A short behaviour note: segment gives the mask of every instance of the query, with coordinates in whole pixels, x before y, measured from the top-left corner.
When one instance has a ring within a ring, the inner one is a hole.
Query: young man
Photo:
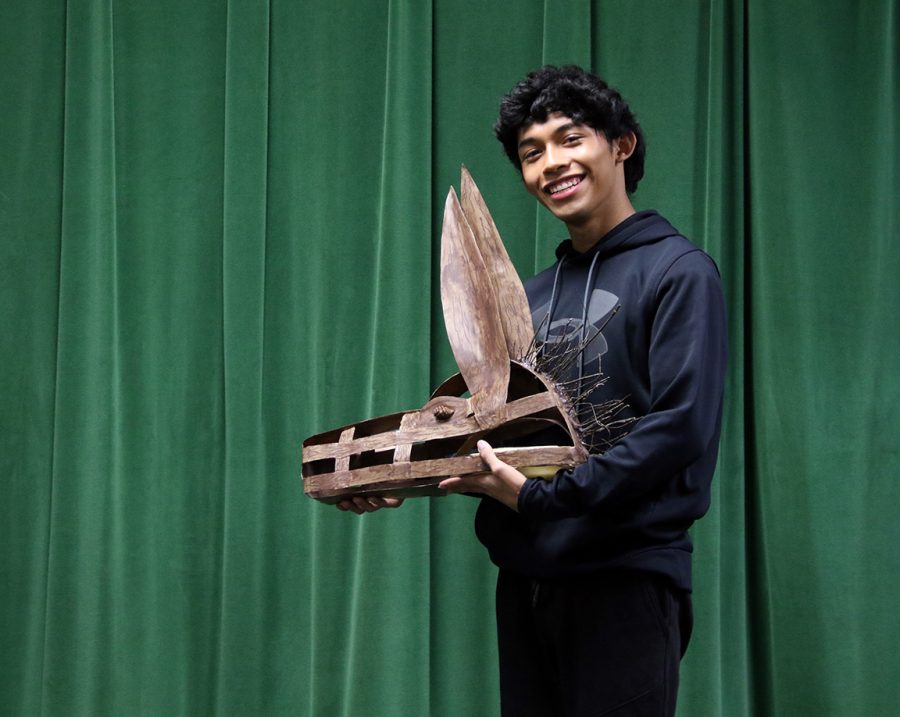
[[[628,407],[615,418],[632,419],[626,435],[573,470],[560,471],[552,481],[529,479],[501,462],[485,443],[479,448],[492,474],[444,481],[445,490],[485,493],[476,521],[476,531],[500,570],[497,595],[503,715],[674,715],[679,663],[691,632],[691,544],[687,528],[708,509],[719,438],[726,353],[726,322],[718,272],[712,260],[654,211],[635,212],[629,197],[643,175],[644,143],[640,127],[621,95],[598,78],[576,67],[546,67],[530,74],[503,99],[495,131],[510,159],[520,171],[525,188],[566,225],[570,239],[558,246],[556,263],[525,283],[539,338],[552,345],[587,342],[573,380],[602,372],[607,381],[589,396],[596,405],[622,399]]]
[[[607,379],[586,400],[598,407],[620,400],[627,406],[615,416],[625,428],[623,437],[587,436],[608,444],[575,469],[559,471],[552,480],[530,479],[500,461],[486,442],[478,445],[491,474],[449,479],[440,484],[446,491],[484,494],[476,519],[476,532],[498,566],[497,613],[503,715],[513,717],[572,715],[674,715],[679,663],[691,635],[691,544],[687,528],[708,509],[719,438],[726,353],[726,323],[718,271],[711,260],[654,211],[635,212],[629,198],[643,175],[644,143],[640,127],[620,94],[594,75],[575,67],[546,67],[530,74],[503,99],[495,132],[529,192],[566,225],[570,239],[558,246],[556,263],[525,283],[539,339],[548,347],[584,346],[569,383],[587,389],[599,372]],[[356,498],[341,507],[360,512],[398,504],[397,500]]]

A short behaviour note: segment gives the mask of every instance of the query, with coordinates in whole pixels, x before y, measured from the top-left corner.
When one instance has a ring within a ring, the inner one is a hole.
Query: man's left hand
[[[498,458],[492,448],[486,441],[480,440],[477,444],[480,456],[492,472],[449,478],[441,482],[439,488],[450,493],[478,493],[490,496],[513,510],[517,511],[517,505],[519,493],[527,479],[521,472],[505,463]]]

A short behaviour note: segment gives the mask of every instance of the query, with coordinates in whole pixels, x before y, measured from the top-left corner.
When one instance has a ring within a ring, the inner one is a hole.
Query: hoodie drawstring
[[[559,279],[562,267],[566,260],[566,256],[563,256],[558,262],[554,277],[548,311],[545,320],[546,324],[544,328],[544,339],[545,343],[549,338],[550,325],[552,321],[552,317],[558,295],[557,294]]]
[[[589,303],[592,292],[592,279],[596,264],[599,257],[599,253],[595,253],[591,263],[586,282],[583,300],[582,323],[580,337],[581,355],[578,364],[578,396],[581,393],[584,368],[584,355],[585,337],[587,324]]]

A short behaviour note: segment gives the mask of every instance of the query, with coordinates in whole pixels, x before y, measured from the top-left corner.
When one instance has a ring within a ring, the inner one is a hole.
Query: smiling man
[[[624,164],[634,152],[637,142],[635,132],[626,133],[611,141],[601,132],[587,125],[580,124],[561,112],[548,113],[545,121],[532,124],[518,132],[517,159],[525,187],[558,218],[565,222],[576,251],[586,252],[604,235],[635,212],[625,189]]]
[[[478,445],[491,474],[444,480],[445,491],[483,494],[475,530],[498,567],[497,610],[503,715],[516,717],[570,715],[674,715],[680,663],[692,630],[690,525],[707,511],[718,448],[726,356],[726,321],[718,271],[713,261],[654,211],[635,212],[630,197],[643,175],[644,141],[640,126],[620,94],[595,76],[576,67],[547,67],[530,74],[503,99],[495,132],[528,191],[565,225],[570,237],[556,249],[557,262],[525,283],[539,341],[557,351],[565,344],[584,347],[566,380],[583,392],[600,373],[606,380],[590,392],[583,411],[621,401],[626,406],[615,416],[621,431],[586,437],[593,446],[589,461],[550,480],[530,479],[500,461],[486,442]]]
[[[502,714],[506,717],[562,717],[594,715],[674,716],[680,663],[692,631],[690,526],[707,511],[718,448],[727,347],[725,310],[718,271],[713,261],[654,210],[636,212],[630,199],[643,175],[645,146],[641,128],[620,93],[580,67],[546,67],[529,74],[502,101],[495,132],[528,191],[566,226],[569,238],[556,249],[556,262],[525,283],[539,345],[554,353],[573,348],[579,355],[560,379],[582,403],[577,408],[586,418],[619,407],[606,418],[606,429],[584,437],[592,452],[585,463],[547,479],[530,479],[501,461],[484,440],[477,446],[491,473],[444,480],[440,486],[447,491],[482,495],[475,531],[499,569],[496,598]],[[338,504],[341,509],[361,513],[401,505],[402,499],[358,496]]]

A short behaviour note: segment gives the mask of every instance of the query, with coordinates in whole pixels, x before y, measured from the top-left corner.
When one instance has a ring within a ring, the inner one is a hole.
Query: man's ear
[[[623,162],[629,158],[633,153],[635,149],[637,141],[635,134],[632,132],[627,132],[613,141],[613,149],[616,162]]]

